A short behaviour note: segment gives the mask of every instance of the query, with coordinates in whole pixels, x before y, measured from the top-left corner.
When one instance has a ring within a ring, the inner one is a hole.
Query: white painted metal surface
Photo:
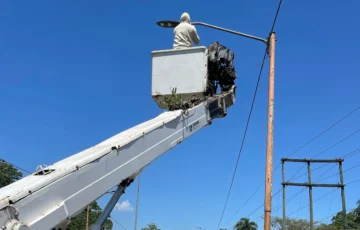
[[[207,51],[206,47],[203,46],[199,47],[195,47],[184,49],[176,49],[156,51],[152,51],[152,96],[153,98],[160,108],[168,108],[164,102],[165,97],[171,95],[172,89],[176,88],[176,93],[181,96],[183,100],[185,100],[194,95],[200,98],[204,97],[203,93],[205,92],[207,84]]]
[[[43,175],[30,175],[0,190],[0,226],[19,226],[24,223],[24,229],[37,230],[48,230],[61,225],[63,230],[69,219],[83,210],[87,205],[101,196],[127,178],[134,178],[145,167],[169,150],[177,145],[200,129],[211,123],[212,119],[225,116],[227,107],[231,106],[235,101],[233,91],[227,94],[221,95],[208,99],[197,106],[186,111],[179,111],[166,112],[155,118],[118,134],[104,141],[97,145],[47,167],[53,172]],[[14,230],[6,227],[5,230]]]

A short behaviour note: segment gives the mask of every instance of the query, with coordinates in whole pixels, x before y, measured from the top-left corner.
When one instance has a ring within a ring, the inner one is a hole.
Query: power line
[[[334,213],[331,215],[330,215],[323,219],[319,221],[318,222],[318,223],[322,223],[326,220],[336,215],[340,212],[343,212],[341,211]],[[348,211],[351,212],[355,210],[356,208],[352,209]]]
[[[110,219],[124,229],[127,230],[127,228],[126,228],[121,224],[114,219],[112,218],[110,218]]]
[[[331,125],[323,131],[301,146],[287,156],[285,157],[289,158],[290,157],[314,141],[323,135],[337,125],[347,118],[359,109],[360,109],[360,106],[359,106],[353,110],[352,111],[348,113],[343,117],[339,120],[335,122],[335,123]],[[274,171],[282,164],[280,162],[276,167]]]
[[[332,167],[331,167],[322,174],[315,179],[315,181],[318,181],[322,176],[331,171],[331,170],[337,166],[339,166],[337,164],[333,164]]]
[[[254,106],[257,93],[259,84],[261,77],[264,65],[267,55],[267,48],[269,47],[266,47],[263,57],[263,58],[256,85],[254,94],[247,121],[242,141],[238,155],[234,171],[230,185],[227,196],[222,213],[218,224],[217,229],[219,228],[225,212],[230,194],[232,189],[233,184],[237,170],[243,147],[245,141],[248,128],[253,109]],[[280,9],[282,1],[283,0],[280,0],[272,25],[270,34],[272,33],[275,26],[276,22]]]
[[[287,204],[291,202],[293,200],[298,196],[303,193],[306,189],[307,188],[302,188],[302,189],[298,191],[298,192],[294,194],[289,198],[285,201],[285,204]],[[282,204],[280,205],[273,210],[276,211],[282,208],[283,206]]]
[[[285,201],[285,204],[287,204],[295,198],[301,194],[307,189],[305,188],[303,188],[303,189],[299,191]],[[337,173],[326,178],[319,180],[318,181],[319,176],[315,181],[315,182],[319,182],[335,176],[339,174],[340,173]],[[360,167],[360,164],[359,164],[343,171],[344,172],[349,171],[355,168]],[[252,215],[262,207],[264,206],[263,203],[262,205],[255,209],[249,216],[249,217]],[[314,203],[320,200],[333,192],[339,188],[336,188],[335,190],[325,195],[317,200],[312,203]],[[360,182],[360,179],[353,181],[346,184],[349,185],[355,183]],[[273,210],[274,212],[278,210],[283,207],[283,205],[279,205]],[[301,210],[310,205],[307,205],[290,214],[289,215],[289,216]],[[321,174],[320,177],[326,173],[328,172],[325,172]],[[355,151],[350,152],[352,153],[346,154],[347,155],[348,155],[355,152]],[[273,197],[276,195],[277,195],[276,193]]]
[[[333,198],[334,192],[333,192],[331,197],[330,202],[328,213],[329,215],[330,212],[333,200]]]
[[[20,170],[29,174],[33,174],[27,170],[26,170],[11,163],[5,160],[0,158],[0,163],[1,161],[13,166],[14,167]]]
[[[304,187],[301,191],[294,195],[285,202],[285,204],[287,204],[292,200],[299,195],[304,191],[307,189],[305,188]],[[338,175],[339,173],[332,175],[326,178],[320,180],[316,179],[315,182],[316,183],[327,179]],[[360,167],[360,164],[359,164],[357,165],[356,165],[350,168],[343,171],[344,172],[349,171],[355,168]],[[360,178],[359,180],[351,181],[353,182],[348,183],[348,185],[353,183],[360,182]],[[276,207],[278,208],[273,211],[275,211],[282,207],[284,205],[280,205],[280,207]],[[321,173],[320,177],[326,173],[326,172],[322,174]],[[299,211],[304,208],[303,206],[298,212]],[[324,195],[326,196],[330,194],[331,193]],[[295,213],[290,214],[289,216],[293,214]],[[308,205],[306,206],[305,207],[310,206]],[[316,200],[318,201],[319,200],[321,199]],[[313,203],[317,202],[316,201],[314,202]]]
[[[319,153],[313,157],[313,159],[326,152],[336,146],[348,139],[350,138],[359,132],[360,132],[360,129],[357,130],[353,133],[343,139],[331,146],[325,150]]]
[[[238,213],[251,199],[263,186],[264,184],[261,185],[261,186],[257,188],[257,189],[246,201],[236,212],[233,216],[233,217],[230,218],[225,224],[229,223]]]
[[[289,198],[285,201],[285,204],[288,204],[290,202],[305,191],[306,189],[307,188],[303,188],[294,194]],[[249,218],[252,215],[262,207],[265,205],[263,203],[262,205],[258,207],[253,211],[249,214]],[[274,212],[280,209],[283,205],[282,204],[278,206],[273,210]],[[278,194],[279,192],[280,194],[281,189],[281,187],[276,194],[274,194],[272,198]],[[322,180],[317,181],[317,179],[316,178],[315,182],[318,182]],[[351,170],[349,169],[345,171]],[[324,174],[323,172],[322,176]]]
[[[302,193],[303,192],[306,190],[306,187],[302,189],[296,193],[291,197],[286,200],[285,203],[286,204],[287,204]],[[325,180],[334,176],[338,175],[339,173],[336,174],[326,178],[319,180],[319,178],[323,175],[329,171],[327,171],[323,173],[316,179],[315,178],[315,183],[318,182]],[[347,169],[342,172],[345,172],[351,170],[354,168],[359,167],[360,165],[360,164],[358,165],[357,165],[351,168]],[[276,211],[283,207],[283,205],[281,205],[277,207],[273,210]],[[349,155],[348,153],[347,155]]]
[[[317,154],[312,158],[310,159],[313,159],[328,151],[336,146],[340,144],[346,140],[350,138],[359,132],[360,132],[360,129],[357,130],[348,136],[342,139],[336,143],[332,145],[326,149],[322,151]],[[289,180],[292,180],[306,165],[305,163]]]
[[[245,141],[248,128],[252,112],[254,106],[258,88],[262,73],[263,68],[267,54],[267,52],[265,51],[262,63],[258,77],[257,83],[256,85],[254,94],[251,106],[248,117],[244,133],[242,141],[238,155],[235,167],[230,185],[225,203],[217,228],[218,229],[220,225],[223,218],[224,212],[225,212],[228,201],[232,188],[235,177],[237,170],[243,147]]]
[[[302,145],[294,151],[285,157],[290,157],[296,153],[300,150],[307,146],[314,141],[326,133],[334,127],[346,119],[358,110],[360,109],[360,106],[359,106],[354,109],[341,118],[321,132]],[[264,181],[258,189],[256,189],[256,190],[245,203],[246,205],[251,199],[251,198],[255,196],[262,186],[264,186],[265,182]],[[275,168],[274,171],[275,173],[281,164],[280,162]],[[237,213],[241,210],[244,205],[242,205],[240,209],[237,211],[235,212]],[[327,165],[325,165],[321,166],[318,168],[323,167]],[[292,179],[296,179],[298,178],[294,178]]]
[[[352,151],[348,153],[341,157],[340,158],[346,159],[360,153],[360,148],[357,149]],[[331,163],[328,163],[324,164],[310,171],[312,172],[316,171],[330,164]],[[305,175],[307,175],[307,172],[303,174],[294,178],[291,179],[293,180],[297,179]]]
[[[334,193],[335,191],[339,189],[340,188],[337,188],[330,191],[330,192],[322,196],[318,199],[312,202],[315,203],[321,200],[327,196]],[[310,204],[306,205],[293,212],[288,215],[289,216],[290,216],[309,206],[309,205]]]
[[[339,173],[335,173],[337,174],[334,174],[325,178],[318,181],[319,182],[320,181],[324,181],[325,180],[333,177],[339,175]],[[356,165],[350,168],[343,171],[344,172],[346,172],[358,167],[360,167],[360,164],[359,164],[357,165]]]
[[[348,153],[341,157],[342,158],[346,159],[360,153],[360,148],[357,149]],[[324,164],[310,171],[312,172],[316,171],[330,164],[331,163],[328,163]],[[292,180],[298,179],[299,178],[305,175],[307,175],[307,172],[301,175],[291,179]],[[319,178],[318,176],[317,180]]]
[[[270,35],[273,31],[277,20],[277,18],[281,7],[282,1],[283,0],[280,0],[278,5],[277,9],[273,22],[271,29]]]
[[[360,179],[356,180],[355,180],[351,182],[347,183],[347,185],[349,185],[355,183],[360,182]]]
[[[257,211],[264,206],[264,203],[258,207],[251,212],[248,216],[249,218],[251,216]],[[280,194],[281,190],[280,188],[272,197],[273,199],[276,195]]]

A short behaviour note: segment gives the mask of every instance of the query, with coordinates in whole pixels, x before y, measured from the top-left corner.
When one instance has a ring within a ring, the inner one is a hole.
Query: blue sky
[[[216,1],[183,1],[179,2],[157,1],[6,1],[1,1],[0,72],[1,79],[0,90],[0,157],[32,171],[40,164],[51,164],[91,146],[117,133],[154,117],[162,112],[151,99],[151,51],[172,48],[172,30],[157,27],[155,22],[164,19],[177,20],[184,11],[189,12],[193,21],[201,21],[263,37],[268,36],[278,1],[229,1],[222,6]],[[277,35],[276,60],[274,166],[278,164],[280,159],[293,151],[359,105],[360,91],[359,47],[358,40],[360,32],[357,28],[359,1],[285,1],[282,7],[275,30]],[[264,49],[261,43],[206,28],[197,27],[202,45],[207,46],[217,40],[234,51],[238,80],[237,104],[230,109],[227,118],[216,121],[152,164],[142,173],[139,209],[139,227],[155,221],[164,230],[184,230],[199,226],[206,229],[215,229],[220,218],[240,144]],[[267,84],[268,64],[266,63],[241,160],[228,206],[221,227],[229,227],[241,217],[246,217],[263,202],[264,191],[263,187],[245,207],[237,211],[264,180],[267,109]],[[311,157],[359,129],[360,110],[297,153],[293,157]],[[336,191],[314,205],[315,219],[320,220],[340,210],[340,192]],[[321,155],[324,159],[339,157],[359,147],[359,133]],[[359,182],[346,187],[347,208],[352,209],[359,198]],[[134,213],[114,211],[112,217],[129,229],[133,229]],[[306,190],[287,205],[287,212],[291,213],[308,203],[308,194]],[[136,182],[128,190],[120,202],[128,200],[134,207],[136,194]],[[344,170],[356,166],[360,159],[360,153],[344,161]],[[360,167],[345,173],[345,183],[358,179]],[[281,188],[281,171],[274,172],[274,193]],[[249,217],[262,226],[262,208]],[[332,190],[317,188],[314,192],[314,201]],[[289,178],[302,166],[293,164],[285,169]],[[305,208],[291,217],[308,218],[308,209]],[[302,189],[292,186],[287,191],[288,198]],[[273,208],[281,203],[281,193],[273,198]],[[328,170],[328,166],[314,173],[314,177]],[[325,175],[336,173],[335,167]],[[281,216],[281,209],[272,214]],[[108,197],[99,200],[102,205]],[[337,182],[335,177],[326,181]],[[115,224],[113,229],[122,229]]]

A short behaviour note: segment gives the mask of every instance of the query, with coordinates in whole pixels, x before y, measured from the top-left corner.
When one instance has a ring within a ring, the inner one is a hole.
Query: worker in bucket
[[[190,24],[190,16],[188,13],[184,12],[181,16],[179,25],[174,28],[174,41],[173,48],[176,49],[180,49],[192,47],[192,43],[197,44],[199,44],[200,40],[195,27],[194,26]]]

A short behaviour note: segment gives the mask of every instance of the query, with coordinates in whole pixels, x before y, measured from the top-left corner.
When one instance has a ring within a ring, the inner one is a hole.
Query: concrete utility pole
[[[281,229],[286,230],[285,222],[286,220],[285,208],[286,204],[285,195],[285,186],[305,186],[309,188],[309,203],[310,211],[309,209],[310,215],[310,230],[314,229],[313,213],[313,209],[312,188],[315,187],[328,187],[326,188],[332,187],[341,188],[342,206],[344,218],[344,230],[347,230],[347,218],[346,214],[345,195],[344,189],[345,185],[343,179],[342,162],[345,160],[341,159],[293,159],[283,158],[281,159],[283,166],[283,178],[282,182],[283,188],[283,225]],[[335,163],[339,164],[340,184],[317,184],[312,182],[311,174],[311,170],[310,163]],[[284,165],[285,162],[298,162],[307,163],[308,173],[308,183],[297,183],[285,182],[285,174],[284,170],[285,166]]]
[[[342,205],[343,212],[344,218],[344,229],[346,230],[347,228],[347,221],[346,208],[345,195],[344,186],[341,186]],[[344,183],[343,176],[342,161],[340,161],[339,164],[340,179],[340,183],[343,185]]]
[[[274,116],[274,87],[275,65],[275,34],[273,31],[270,35],[268,50],[270,58],[269,82],[268,97],[268,118],[267,135],[266,156],[266,160],[265,191],[265,205],[264,226],[264,230],[270,230],[271,226],[271,221],[272,199],[272,181],[273,159],[273,134],[274,128],[273,124]]]
[[[201,22],[192,22],[191,25],[198,25],[207,27],[229,33],[244,37],[255,40],[260,41],[266,44],[270,59],[269,83],[268,94],[268,118],[267,133],[266,156],[266,165],[265,184],[266,182],[265,191],[264,226],[264,230],[270,230],[271,224],[272,197],[272,189],[273,151],[273,135],[274,127],[273,123],[274,117],[274,94],[275,60],[275,33],[271,31],[270,37],[266,39],[231,30],[224,28],[208,24]],[[180,23],[177,21],[172,21],[168,20],[166,21],[158,21],[157,24],[161,27],[170,28],[174,28]]]
[[[285,189],[286,191],[285,187],[287,186],[283,185],[282,184],[283,190],[283,217],[282,230],[286,230],[286,206],[284,205],[286,201],[286,196]],[[285,182],[285,163],[286,162],[282,161],[282,182]]]
[[[140,173],[138,176],[138,182],[137,193],[136,204],[136,208],[135,219],[134,230],[138,229],[137,228],[138,211],[138,209],[139,196],[140,188]]]
[[[313,203],[312,188],[311,183],[312,185],[311,172],[310,161],[307,162],[308,170],[308,176],[309,192],[309,196],[310,212],[310,230],[314,230],[313,213]]]

